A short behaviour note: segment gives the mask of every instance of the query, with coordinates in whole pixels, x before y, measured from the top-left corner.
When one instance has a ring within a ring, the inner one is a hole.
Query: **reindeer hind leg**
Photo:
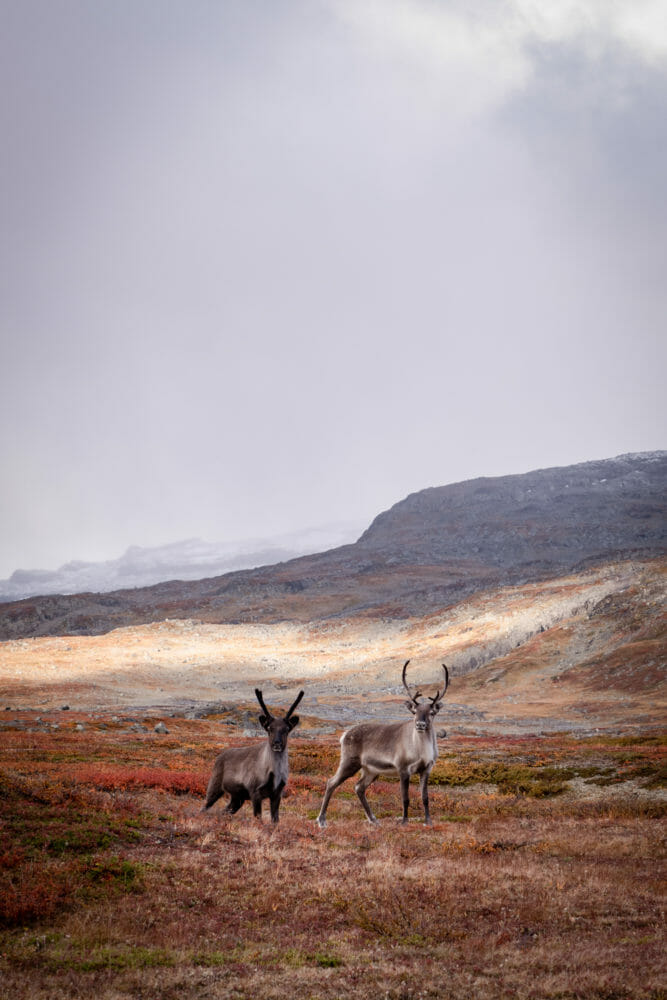
[[[355,791],[370,823],[377,825],[379,822],[373,813],[365,793],[367,788],[374,782],[378,775],[378,772],[373,771],[363,768],[360,779],[355,786]]]
[[[334,791],[346,780],[353,775],[359,770],[360,764],[359,759],[355,758],[345,762],[341,761],[337,772],[327,782],[321,808],[317,820],[318,825],[323,829],[326,825],[326,813],[330,799]]]
[[[221,798],[223,794],[222,785],[222,769],[215,768],[207,787],[205,803],[200,812],[205,812],[209,810],[213,804]]]
[[[224,811],[227,814],[233,814],[238,811],[246,800],[247,796],[237,793],[231,795],[229,803]]]

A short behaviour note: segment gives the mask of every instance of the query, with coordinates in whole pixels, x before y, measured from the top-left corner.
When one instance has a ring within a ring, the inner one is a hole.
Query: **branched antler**
[[[405,688],[413,704],[418,704],[417,700],[423,693],[419,690],[413,695],[407,683],[406,678],[406,670],[410,660],[407,660],[404,665],[402,673],[402,681]]]
[[[449,682],[449,676],[447,667],[443,662],[442,666],[445,673],[445,686],[442,692],[438,691],[434,697],[428,697],[432,704],[433,704],[445,695]]]

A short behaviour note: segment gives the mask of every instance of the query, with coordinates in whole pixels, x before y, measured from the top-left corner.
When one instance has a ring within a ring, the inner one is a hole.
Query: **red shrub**
[[[60,878],[44,878],[42,873],[23,870],[13,879],[1,878],[0,883],[0,926],[8,927],[26,925],[38,920],[48,919],[59,909],[68,894],[66,886]]]
[[[178,795],[189,794],[200,796],[205,794],[209,774],[202,771],[186,770],[173,770],[162,767],[142,767],[134,768],[121,766],[109,767],[90,765],[76,770],[75,774],[77,781],[105,790],[126,790],[132,788],[155,788]]]

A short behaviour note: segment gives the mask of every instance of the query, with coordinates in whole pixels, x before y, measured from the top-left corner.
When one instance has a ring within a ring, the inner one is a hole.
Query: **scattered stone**
[[[169,731],[164,722],[160,722],[154,726],[154,732],[158,734],[168,734]]]
[[[70,706],[68,705],[63,705],[61,708],[62,711],[68,711],[70,710]]]
[[[75,727],[75,731],[81,732],[85,731],[86,726],[82,723],[77,723]]]

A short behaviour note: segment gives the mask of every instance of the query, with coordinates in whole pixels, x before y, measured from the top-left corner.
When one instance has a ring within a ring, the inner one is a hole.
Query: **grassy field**
[[[408,827],[398,826],[399,788],[394,780],[377,781],[368,794],[382,823],[377,829],[366,822],[350,781],[333,796],[325,832],[314,825],[326,778],[336,769],[337,739],[291,739],[291,779],[278,828],[252,820],[248,804],[233,818],[222,817],[220,804],[205,816],[199,813],[212,761],[221,746],[242,742],[210,720],[168,720],[169,735],[131,732],[126,724],[95,719],[79,732],[70,718],[56,730],[0,731],[0,997],[182,1000],[193,998],[530,998],[657,998],[666,996],[664,923],[665,741],[654,737],[576,741],[566,736],[514,739],[454,738],[441,743],[441,757],[432,775],[432,829],[421,825],[417,785],[412,788],[413,817]]]

